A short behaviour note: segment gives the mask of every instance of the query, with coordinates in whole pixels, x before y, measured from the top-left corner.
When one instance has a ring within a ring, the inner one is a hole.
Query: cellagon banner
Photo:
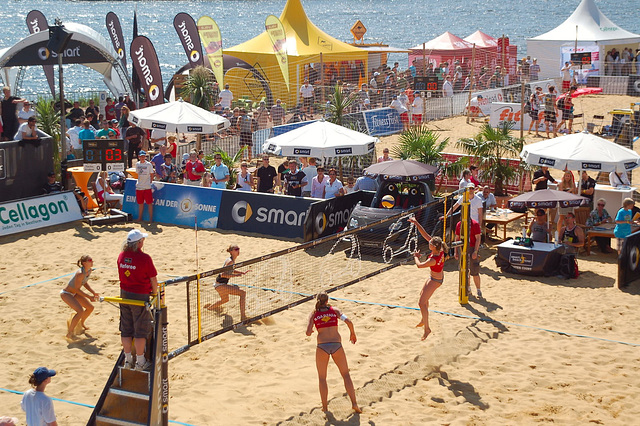
[[[188,13],[181,12],[176,15],[173,22],[176,31],[188,58],[191,68],[204,65],[204,61],[200,38],[196,24],[193,18]]]
[[[392,108],[380,108],[378,109],[363,111],[363,113],[368,134],[372,136],[390,135],[401,132],[403,128],[398,111]]]
[[[66,223],[82,219],[82,215],[74,194],[70,191],[13,201],[0,204],[0,236],[3,236]]]
[[[627,237],[624,241],[621,252],[618,258],[618,272],[617,287],[622,288],[626,286],[630,283],[640,278],[640,232],[635,232]]]
[[[43,31],[48,31],[48,24],[46,19],[42,12],[36,10],[32,10],[27,14],[26,21],[30,34],[34,34]],[[53,97],[55,97],[54,69],[53,65],[43,65],[43,70],[47,79],[48,84]]]
[[[265,28],[271,42],[274,53],[278,59],[278,63],[280,67],[288,92],[289,90],[289,79],[288,56],[286,46],[286,33],[282,23],[275,15],[269,15],[265,21]]]
[[[146,36],[137,36],[132,42],[130,48],[130,52],[135,70],[140,82],[141,87],[145,92],[149,106],[159,105],[164,103],[164,98],[162,78],[160,67],[155,49],[151,41]]]
[[[152,182],[153,200],[153,218],[154,222],[194,227],[197,218],[198,228],[216,228],[218,224],[222,190],[216,189],[159,182]],[[125,186],[125,194],[123,208],[125,212],[132,214],[135,220],[138,215],[138,206],[136,202],[135,186],[136,180],[128,179]],[[144,208],[143,220],[148,221],[148,209]]]
[[[240,191],[223,190],[220,212],[220,219],[218,223],[218,228],[234,231],[255,233],[293,239],[304,238],[304,224],[309,206],[317,200],[299,197]]]
[[[310,241],[342,231],[346,228],[351,213],[354,207],[360,202],[364,205],[369,206],[375,196],[375,192],[365,191],[357,191],[343,196],[314,202],[309,208],[304,224],[304,241]]]
[[[223,60],[222,41],[219,27],[215,21],[210,17],[205,15],[199,18],[197,25],[198,32],[205,46],[205,50],[216,79],[221,89],[223,86],[224,73]]]
[[[123,33],[120,21],[117,15],[113,12],[109,12],[106,16],[106,23],[107,31],[111,40],[113,46],[125,70],[127,65],[126,62],[126,56],[124,40]]]

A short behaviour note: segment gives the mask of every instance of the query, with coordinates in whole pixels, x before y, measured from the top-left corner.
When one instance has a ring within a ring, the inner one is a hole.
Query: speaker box
[[[629,75],[628,78],[628,82],[627,95],[632,96],[640,96],[640,75]]]

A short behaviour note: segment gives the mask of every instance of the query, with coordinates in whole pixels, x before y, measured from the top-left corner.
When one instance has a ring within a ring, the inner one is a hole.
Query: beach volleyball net
[[[220,268],[173,280],[166,283],[186,282],[187,316],[187,344],[171,352],[170,359],[184,352],[194,345],[246,324],[259,320],[311,300],[321,291],[332,292],[364,280],[413,260],[413,253],[419,248],[423,254],[428,250],[428,246],[415,225],[407,220],[415,216],[427,232],[434,236],[450,235],[451,221],[446,222],[440,218],[451,205],[452,200],[449,196],[406,210],[388,210],[391,215],[339,233],[246,261],[237,263],[232,267]],[[228,277],[228,284],[219,285],[220,278]],[[323,221],[319,220],[314,226],[323,226]]]

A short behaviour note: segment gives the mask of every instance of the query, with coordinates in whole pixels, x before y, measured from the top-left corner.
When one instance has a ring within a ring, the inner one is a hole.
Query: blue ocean
[[[479,30],[495,37],[505,35],[519,48],[519,56],[526,55],[526,39],[549,31],[564,21],[577,7],[579,0],[541,0],[531,1],[467,0],[458,2],[449,0],[352,0],[348,2],[333,0],[301,0],[307,14],[314,24],[333,37],[348,42],[353,41],[350,29],[357,19],[361,20],[367,29],[364,42],[380,42],[402,48],[409,48],[430,40],[448,30],[463,38]],[[223,39],[223,47],[231,47],[254,37],[264,31],[264,20],[270,13],[279,16],[286,4],[286,0],[136,1],[8,0],[2,7],[0,14],[3,32],[0,42],[0,49],[9,47],[28,35],[25,17],[32,8],[42,11],[51,25],[57,17],[64,22],[75,22],[88,25],[108,38],[104,17],[111,10],[121,19],[127,47],[131,40],[134,10],[137,10],[139,34],[149,37],[156,47],[165,83],[187,60],[172,23],[175,15],[180,12],[190,13],[196,20],[203,15],[209,15],[219,23]],[[640,33],[640,8],[638,0],[596,0],[597,7],[620,27],[635,33]],[[80,65],[70,65],[65,68],[65,90],[72,92],[87,90],[106,90],[98,74]],[[41,67],[29,67],[23,83],[23,93],[49,93]],[[389,60],[401,62],[401,68],[407,68],[407,55],[393,54]]]

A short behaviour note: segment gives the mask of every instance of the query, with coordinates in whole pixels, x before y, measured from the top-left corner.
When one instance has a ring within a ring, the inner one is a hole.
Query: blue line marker
[[[67,400],[51,397],[51,399],[56,401],[63,402],[74,405],[76,405],[93,409],[95,405],[86,404]],[[0,388],[0,392],[1,391],[19,395],[23,395],[25,392],[12,390],[4,388]],[[170,423],[173,423],[186,426],[196,426],[194,425],[178,421],[169,420]]]

